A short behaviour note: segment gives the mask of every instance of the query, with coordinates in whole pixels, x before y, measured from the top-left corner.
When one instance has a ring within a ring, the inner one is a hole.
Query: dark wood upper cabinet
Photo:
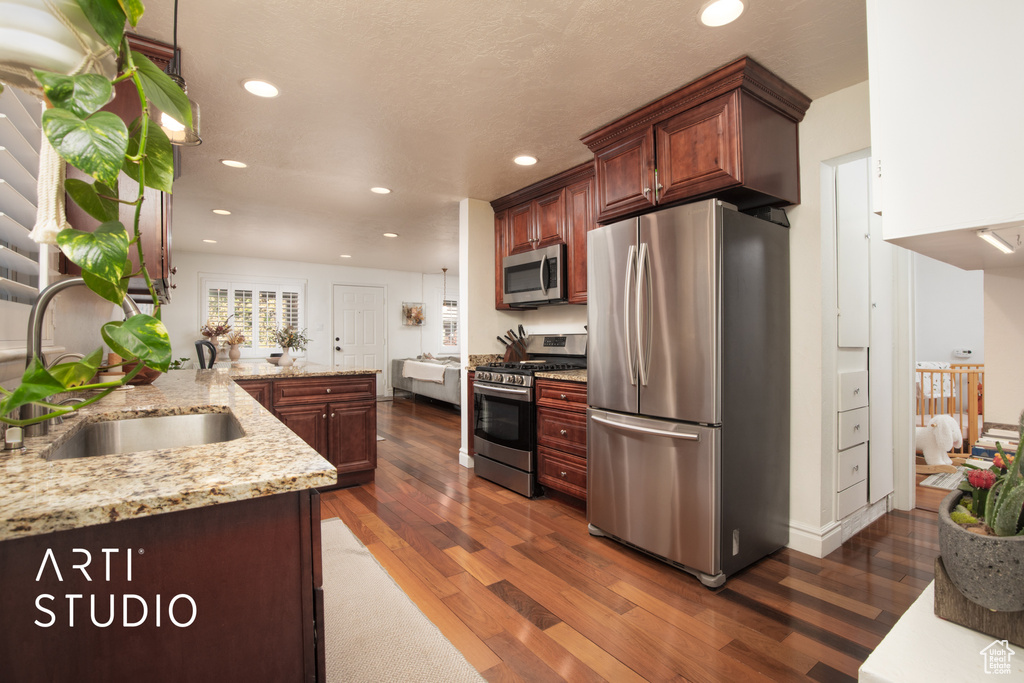
[[[586,303],[586,231],[597,226],[593,221],[593,163],[588,162],[541,181],[491,202],[495,215],[495,300],[497,309],[510,309],[502,300],[502,263],[505,256],[559,244],[566,244],[567,260],[568,303]]]
[[[594,220],[594,179],[592,175],[565,188],[568,243],[567,249],[569,266],[567,275],[568,279],[568,304],[585,304],[587,300],[587,233],[598,225]]]
[[[171,262],[171,195],[146,187],[139,221],[145,262],[161,302],[169,301],[174,269]],[[124,81],[115,85],[115,97],[102,109],[116,114],[129,126],[140,114],[141,108],[137,92],[132,81]],[[145,55],[159,68],[165,69],[173,56],[173,46],[151,39],[129,34],[128,39],[132,49]],[[67,222],[75,229],[92,232],[100,223],[84,211],[69,196],[66,201]],[[138,193],[138,184],[122,173],[119,178],[118,192],[121,198],[134,200]],[[134,238],[133,232],[135,207],[122,204],[118,217],[128,231],[130,239]],[[144,300],[149,292],[142,277],[134,277],[127,292],[140,301]],[[60,272],[78,276],[82,271],[60,254]],[[68,164],[67,177],[93,182],[93,178]],[[137,246],[131,245],[128,255],[134,269],[139,269]],[[175,157],[176,167],[178,157],[176,152]]]
[[[660,206],[716,196],[743,209],[799,203],[798,125],[810,104],[810,99],[749,57],[743,57],[581,138],[595,154],[597,223],[606,223]]]
[[[597,197],[600,215],[621,215],[642,211],[654,206],[654,137],[652,128],[647,127],[604,148],[595,153],[595,164],[597,180]]]

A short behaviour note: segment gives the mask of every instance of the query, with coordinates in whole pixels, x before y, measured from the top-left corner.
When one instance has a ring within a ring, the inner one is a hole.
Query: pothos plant
[[[80,361],[63,363],[47,369],[42,358],[32,357],[15,391],[0,388],[0,420],[17,427],[46,420],[95,402],[133,378],[144,367],[166,372],[171,362],[171,346],[153,283],[144,262],[140,231],[144,187],[171,193],[173,174],[172,147],[166,135],[150,117],[151,105],[191,127],[191,107],[181,88],[146,57],[130,48],[125,32],[126,23],[136,26],[145,9],[139,0],[77,0],[96,33],[118,54],[118,73],[112,80],[98,74],[67,75],[35,70],[48,104],[40,122],[45,136],[62,159],[92,177],[93,183],[69,178],[63,188],[76,204],[101,223],[92,233],[68,228],[58,233],[56,243],[68,259],[80,267],[86,286],[98,295],[118,305],[125,299],[130,277],[142,276],[155,304],[153,315],[137,314],[124,321],[107,322],[100,329],[104,342],[127,362],[141,361],[118,382],[89,383],[101,367],[104,349],[98,348]],[[116,83],[132,81],[139,100],[141,115],[128,126],[115,114],[99,110],[111,100]],[[65,406],[46,403],[46,398],[62,391],[101,390],[80,404]],[[118,196],[118,176],[123,172],[138,183],[138,196],[126,199]],[[43,405],[49,412],[37,418],[19,419],[9,416],[26,404]],[[119,205],[135,207],[131,234],[119,220]],[[128,250],[137,249],[139,269],[133,272]]]

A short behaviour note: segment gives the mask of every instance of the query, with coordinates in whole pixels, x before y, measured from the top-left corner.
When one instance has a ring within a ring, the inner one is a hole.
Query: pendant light
[[[166,112],[161,113],[160,125],[172,144],[179,146],[193,146],[201,144],[202,140],[200,136],[200,109],[198,104],[189,97],[189,103],[192,115],[192,126],[189,127],[178,121]],[[174,7],[173,50],[172,60],[168,67],[168,75],[182,90],[188,96],[187,84],[181,74],[181,58],[180,51],[177,46],[177,24],[178,2],[175,0]]]
[[[446,291],[446,279],[447,267],[442,268],[443,276],[443,287],[442,302],[442,306],[444,306],[447,300]]]

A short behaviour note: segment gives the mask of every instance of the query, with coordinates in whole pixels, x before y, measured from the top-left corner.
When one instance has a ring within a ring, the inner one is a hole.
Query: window
[[[451,347],[457,347],[459,343],[458,340],[458,300],[443,299],[441,308],[442,334],[442,346]]]
[[[228,321],[234,331],[240,331],[245,337],[245,342],[240,346],[243,357],[262,357],[278,348],[273,341],[273,333],[278,329],[287,325],[300,329],[304,328],[304,309],[305,282],[265,279],[258,281],[228,276],[209,275],[201,277],[201,291],[205,293],[205,306],[201,314],[200,327],[208,320],[213,324]]]

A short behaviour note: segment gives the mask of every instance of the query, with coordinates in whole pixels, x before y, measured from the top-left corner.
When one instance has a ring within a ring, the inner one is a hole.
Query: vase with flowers
[[[212,343],[214,347],[219,347],[220,344],[219,337],[228,333],[233,329],[229,322],[232,316],[228,316],[224,321],[215,323],[208,319],[205,324],[201,327],[201,334],[205,337]]]
[[[229,358],[233,363],[239,361],[241,354],[240,349],[241,345],[245,343],[245,336],[241,331],[233,330],[227,334],[225,341],[229,348]]]
[[[1024,610],[1024,475],[1021,471],[1021,455],[1024,445],[1022,439],[1014,456],[1006,454],[998,443],[998,453],[989,469],[981,469],[968,465],[967,479],[944,499],[940,507],[939,541],[943,566],[951,581],[967,599],[990,610],[1017,612]],[[1024,436],[1024,412],[1019,419],[1019,434]]]
[[[288,367],[294,365],[294,358],[291,357],[290,350],[293,349],[301,351],[305,350],[309,342],[305,329],[300,331],[289,325],[287,325],[273,332],[273,337],[276,345],[282,348],[283,353],[276,364],[280,367]]]

